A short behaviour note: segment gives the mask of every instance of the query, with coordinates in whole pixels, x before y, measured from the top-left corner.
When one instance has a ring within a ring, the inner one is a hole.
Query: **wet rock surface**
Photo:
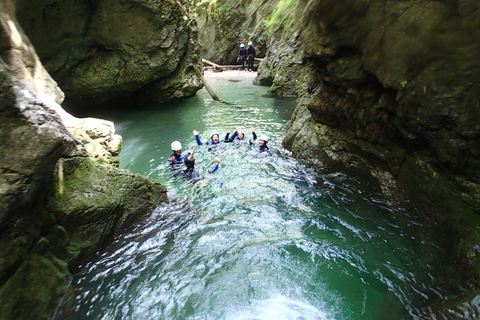
[[[460,267],[471,276],[470,287],[475,290],[479,284],[480,264],[476,248],[480,242],[480,158],[478,145],[480,141],[480,63],[479,10],[474,1],[432,2],[405,1],[407,2],[370,1],[339,3],[332,1],[303,1],[298,3],[293,19],[294,29],[280,41],[273,42],[259,69],[259,80],[272,81],[271,91],[280,94],[296,94],[299,98],[299,104],[292,119],[284,145],[295,153],[299,159],[309,159],[309,164],[325,171],[343,170],[362,177],[387,193],[399,194],[409,199],[444,227],[447,234],[454,239]]]
[[[93,105],[117,104],[125,102],[125,99],[141,102],[163,102],[194,95],[202,86],[191,65],[201,65],[201,60],[196,43],[196,24],[178,2],[137,0],[125,2],[111,1],[74,1],[65,2],[39,1],[34,3],[20,0],[16,2],[16,14],[23,29],[34,45],[43,64],[65,93],[66,97],[65,105],[71,110],[87,109]]]
[[[61,297],[66,294],[72,271],[80,264],[89,259],[116,234],[153,210],[157,204],[166,199],[166,190],[163,186],[142,176],[116,169],[112,157],[119,152],[121,144],[119,137],[114,135],[112,124],[107,122],[99,126],[99,119],[77,119],[66,113],[56,102],[63,100],[63,93],[44,69],[35,53],[34,49],[15,20],[12,3],[2,2],[0,6],[0,57],[0,136],[2,143],[0,149],[0,241],[2,248],[0,255],[0,312],[2,319],[50,319]],[[92,148],[80,140],[87,140],[99,148]]]

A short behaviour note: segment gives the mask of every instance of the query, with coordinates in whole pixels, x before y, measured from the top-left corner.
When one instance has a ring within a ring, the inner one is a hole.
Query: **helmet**
[[[211,137],[212,139],[214,135],[215,135],[219,136],[218,132],[212,132]]]
[[[250,41],[249,40],[248,45],[252,45],[252,41]]]
[[[188,168],[192,168],[194,167],[195,159],[192,153],[189,152],[185,158],[184,157],[184,162],[187,167]]]
[[[259,137],[259,140],[265,140],[263,141],[268,142],[268,137],[265,135],[263,135]]]
[[[243,49],[244,46],[243,42],[242,44],[241,42],[240,47],[242,47]]]
[[[172,141],[171,148],[174,151],[181,150],[182,148],[181,143],[178,141],[174,141],[173,143]]]

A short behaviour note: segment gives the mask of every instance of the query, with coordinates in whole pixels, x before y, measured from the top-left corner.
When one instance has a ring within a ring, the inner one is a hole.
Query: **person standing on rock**
[[[247,55],[247,59],[248,71],[253,71],[253,67],[255,56],[255,50],[251,41],[248,42]]]
[[[242,64],[242,71],[246,71],[245,64],[247,54],[247,50],[245,48],[244,43],[240,44],[240,51],[239,49],[238,55],[237,62]]]

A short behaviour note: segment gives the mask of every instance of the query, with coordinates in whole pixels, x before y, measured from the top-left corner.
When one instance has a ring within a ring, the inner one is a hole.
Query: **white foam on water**
[[[321,320],[334,319],[330,317],[327,312],[309,304],[308,302],[297,300],[278,294],[264,300],[254,300],[250,301],[250,305],[242,310],[235,311],[235,314],[226,318],[228,320],[291,320]]]

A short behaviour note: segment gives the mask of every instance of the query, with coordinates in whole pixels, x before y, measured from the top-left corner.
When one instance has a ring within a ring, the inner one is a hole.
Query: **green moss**
[[[57,229],[54,237],[58,236],[58,241],[65,244],[55,248],[55,253],[62,257],[67,257],[69,262],[77,262],[92,256],[107,241],[117,232],[126,227],[135,219],[153,210],[155,206],[166,199],[166,190],[164,186],[143,176],[126,171],[99,164],[87,157],[78,159],[63,159],[63,193],[55,192],[54,205],[51,210],[55,212],[58,225],[64,226],[65,230]]]
[[[51,319],[52,313],[65,291],[68,281],[71,276],[68,270],[66,262],[58,259],[50,253],[43,256],[36,254],[31,254],[28,258],[8,281],[0,288],[0,313],[3,319]]]
[[[238,37],[238,31],[243,29],[241,27],[245,19],[243,12],[240,8],[242,5],[242,1],[234,2],[236,1],[216,0],[205,0],[201,1],[193,1],[195,10],[198,13],[202,13],[208,19],[216,21],[221,32],[223,38],[233,41]]]
[[[290,32],[294,22],[294,14],[296,6],[297,6],[298,0],[280,0],[277,4],[274,10],[270,16],[265,22],[265,25],[270,34],[276,31],[281,29],[285,32]]]

